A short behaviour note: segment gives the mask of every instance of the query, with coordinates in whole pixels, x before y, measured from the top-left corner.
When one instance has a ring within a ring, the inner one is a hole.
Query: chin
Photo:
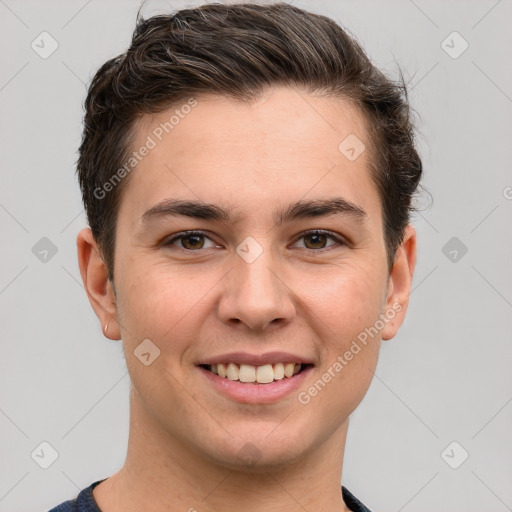
[[[276,435],[273,439],[265,438],[271,430],[267,430],[264,434],[259,436],[252,432],[247,432],[242,436],[224,438],[222,443],[212,442],[207,448],[209,458],[216,464],[231,471],[255,473],[260,473],[278,470],[286,466],[288,467],[297,462],[306,455],[307,450],[304,437],[297,432],[293,435]],[[215,446],[213,452],[211,446]]]

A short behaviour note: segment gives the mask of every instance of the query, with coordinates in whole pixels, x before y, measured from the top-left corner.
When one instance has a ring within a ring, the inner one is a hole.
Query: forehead
[[[144,115],[136,128],[136,143],[143,143],[146,136],[151,135],[159,145],[164,145],[172,139],[176,143],[173,151],[176,158],[180,153],[179,142],[184,143],[187,149],[193,144],[200,147],[233,148],[242,144],[248,151],[255,147],[280,151],[291,158],[288,152],[310,154],[312,159],[320,152],[327,157],[332,151],[337,156],[339,143],[350,134],[358,135],[361,140],[367,138],[363,117],[357,108],[345,99],[314,96],[299,88],[281,87],[272,87],[250,102],[242,102],[225,96],[210,94],[197,95],[184,98],[164,112]]]
[[[303,90],[282,87],[269,89],[250,104],[219,95],[199,95],[184,99],[165,111],[143,116],[135,127],[132,149],[136,151],[145,146],[151,146],[132,172],[124,194],[130,196],[129,206],[122,199],[121,206],[140,212],[169,197],[200,200],[206,202],[236,205],[238,210],[281,200],[287,203],[303,198],[310,199],[332,195],[347,195],[350,202],[366,204],[365,210],[380,209],[380,201],[368,170],[369,144],[363,118],[358,109],[345,100],[312,95]]]

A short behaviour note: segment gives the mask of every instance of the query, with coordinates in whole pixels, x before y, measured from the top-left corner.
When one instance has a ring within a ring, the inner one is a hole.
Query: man
[[[214,4],[139,21],[129,51],[101,66],[89,89],[78,168],[79,178],[90,227],[80,231],[77,241],[80,270],[87,294],[107,338],[121,340],[131,380],[129,445],[125,464],[116,474],[96,482],[53,511],[265,511],[364,511],[368,509],[340,483],[349,417],[367,392],[377,363],[381,339],[389,340],[397,333],[406,313],[416,255],[416,234],[409,222],[412,198],[423,170],[415,145],[404,85],[392,83],[370,63],[360,46],[333,21],[289,5]]]

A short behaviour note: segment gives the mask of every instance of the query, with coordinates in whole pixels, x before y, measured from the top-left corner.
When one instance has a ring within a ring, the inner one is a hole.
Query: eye
[[[202,232],[198,231],[190,231],[179,234],[168,240],[162,245],[169,246],[176,245],[176,241],[180,243],[180,246],[177,247],[188,251],[195,251],[199,249],[211,248],[217,246],[207,235]],[[206,248],[204,241],[205,239],[209,240],[213,244]]]
[[[336,244],[331,244],[330,246],[326,246],[327,238],[333,240],[339,245],[345,245],[342,239],[327,231],[319,230],[314,230],[302,234],[299,240],[304,239],[308,245],[313,247],[305,247],[306,249],[316,251],[331,247]]]
[[[214,247],[219,247],[211,238],[201,231],[190,231],[183,232],[174,236],[163,243],[164,246],[177,246],[177,248],[190,252],[195,252],[202,249],[206,249]],[[296,243],[303,238],[305,241],[303,248],[308,250],[317,252],[335,245],[345,245],[344,241],[330,232],[321,230],[312,230],[301,235]],[[328,239],[334,240],[335,244],[326,245]],[[205,245],[205,239],[211,242],[210,246]]]

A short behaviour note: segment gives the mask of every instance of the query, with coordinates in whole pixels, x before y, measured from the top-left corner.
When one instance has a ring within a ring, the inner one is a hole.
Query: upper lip
[[[226,363],[245,364],[255,366],[259,366],[267,364],[288,363],[309,364],[313,364],[311,359],[292,353],[277,351],[260,354],[252,354],[245,352],[235,352],[218,355],[200,361],[197,365],[212,365],[222,363]]]

